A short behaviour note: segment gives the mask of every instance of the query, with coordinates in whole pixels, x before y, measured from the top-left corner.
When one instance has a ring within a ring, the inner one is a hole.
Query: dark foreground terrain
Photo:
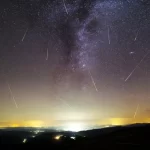
[[[54,130],[31,129],[18,128],[14,129],[8,128],[10,129],[1,129],[0,132],[0,149],[5,147],[11,144],[19,144],[23,146],[29,146],[29,147],[34,144],[34,148],[39,147],[39,144],[43,144],[42,147],[47,149],[47,144],[51,150],[51,148],[66,149],[92,149],[90,150],[99,149],[130,149],[128,148],[137,149],[150,149],[150,124],[135,124],[137,125],[120,126],[107,128],[91,130],[78,132],[62,132],[54,131]]]

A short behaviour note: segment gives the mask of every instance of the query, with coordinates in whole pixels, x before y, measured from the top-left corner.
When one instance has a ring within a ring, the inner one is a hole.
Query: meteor
[[[18,106],[14,96],[11,88],[9,83],[7,83],[9,91],[12,97],[12,99],[16,107],[17,109],[18,107]]]

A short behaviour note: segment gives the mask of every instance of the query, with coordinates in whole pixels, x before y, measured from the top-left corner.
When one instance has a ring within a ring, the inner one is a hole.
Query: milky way
[[[145,110],[150,109],[148,108],[150,98],[149,91],[150,86],[149,81],[150,70],[149,66],[150,34],[150,5],[148,0],[130,0],[126,1],[122,0],[50,0],[3,0],[0,5],[0,84],[1,93],[0,100],[0,106],[3,115],[2,120],[13,120],[14,117],[27,120],[39,120],[46,121],[50,117],[53,119],[96,119],[108,117],[132,118],[138,101],[140,108],[136,117],[141,116],[147,117],[148,115]],[[10,85],[18,105],[18,110],[10,100],[11,99],[6,82],[7,81]]]

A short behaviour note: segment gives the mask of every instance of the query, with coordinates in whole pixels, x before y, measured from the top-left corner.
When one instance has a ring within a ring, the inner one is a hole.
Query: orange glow
[[[15,124],[15,123],[10,126],[12,127],[19,127],[20,125],[19,124]]]
[[[111,125],[123,125],[124,123],[123,124],[123,119],[119,118],[112,118],[111,120],[110,118]]]
[[[32,121],[27,121],[25,122],[25,126],[30,127],[40,127],[44,126],[44,125],[43,121],[37,120],[30,120]]]
[[[89,121],[83,120],[82,123],[77,122],[73,121],[67,121],[69,120],[61,121],[54,121],[48,122],[40,120],[36,120],[18,121],[14,121],[8,122],[8,121],[0,123],[0,128],[11,127],[44,127],[53,126],[57,127],[58,126],[65,125],[64,128],[66,130],[70,130],[75,131],[84,130],[84,127],[88,126],[91,127],[95,125],[100,125],[98,126],[105,125],[107,126],[112,125],[123,125],[137,123],[150,123],[150,118],[143,118],[142,117],[138,118],[107,118],[99,120],[93,120]]]

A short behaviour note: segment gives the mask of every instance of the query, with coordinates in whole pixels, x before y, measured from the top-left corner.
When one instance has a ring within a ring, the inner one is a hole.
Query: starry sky
[[[0,126],[11,126],[16,125],[25,126],[34,126],[36,125],[49,126],[61,124],[60,122],[75,121],[80,121],[95,124],[114,124],[129,123],[133,121],[142,122],[149,121],[150,109],[150,83],[150,53],[150,2],[147,0],[1,0],[0,3]]]

